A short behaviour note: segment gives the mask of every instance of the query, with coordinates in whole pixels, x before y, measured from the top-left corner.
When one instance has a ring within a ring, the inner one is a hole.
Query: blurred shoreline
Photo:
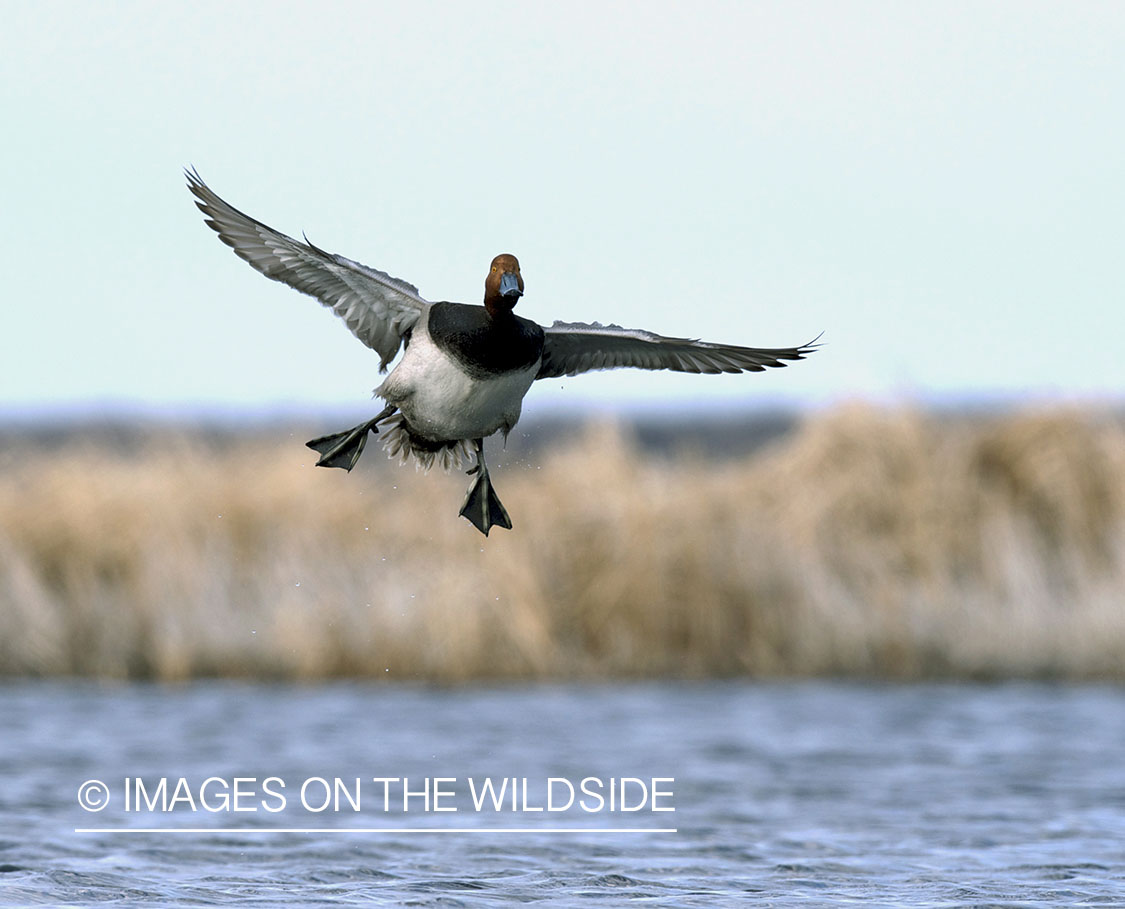
[[[0,424],[0,675],[162,679],[213,677],[309,679],[359,677],[453,683],[467,680],[841,676],[885,678],[1048,678],[1125,680],[1125,418],[1114,410],[1076,407],[931,411],[850,405],[803,416],[782,411],[686,420],[653,417],[612,424],[540,419],[521,422],[505,450],[490,442],[490,467],[516,528],[484,539],[457,514],[468,481],[463,475],[421,474],[388,461],[374,438],[353,474],[316,469],[304,439],[348,425],[326,421],[187,424],[147,421]]]

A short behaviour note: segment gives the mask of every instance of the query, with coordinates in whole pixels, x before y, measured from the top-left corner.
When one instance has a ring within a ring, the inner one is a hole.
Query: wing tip
[[[199,194],[199,190],[206,190],[208,188],[205,182],[199,174],[195,166],[190,163],[183,168],[183,174],[187,181],[187,185],[191,189],[193,193]]]
[[[804,344],[797,348],[798,353],[803,354],[807,354],[812,353],[821,348],[826,342],[820,340],[824,337],[825,331],[821,330],[811,341]]]

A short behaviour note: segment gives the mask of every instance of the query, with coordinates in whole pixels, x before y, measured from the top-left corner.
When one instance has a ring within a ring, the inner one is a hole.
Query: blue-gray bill
[[[519,287],[519,280],[518,276],[512,273],[506,273],[501,276],[499,287],[500,295],[505,297],[512,296],[517,297],[522,296],[522,292]]]

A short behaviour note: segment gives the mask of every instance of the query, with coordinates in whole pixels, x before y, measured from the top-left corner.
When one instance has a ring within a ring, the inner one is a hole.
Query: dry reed
[[[353,474],[315,469],[299,435],[214,447],[197,436],[151,437],[143,450],[126,455],[99,445],[71,445],[52,452],[28,445],[7,449],[0,479],[0,673],[177,679],[206,675],[301,678],[353,676],[452,681],[488,678],[840,674],[910,678],[935,676],[1125,678],[1125,433],[1114,419],[1065,410],[967,421],[856,406],[812,417],[792,436],[739,461],[646,458],[614,428],[592,427],[581,440],[494,475],[517,528],[485,539],[456,514],[467,479],[396,468],[372,448]]]

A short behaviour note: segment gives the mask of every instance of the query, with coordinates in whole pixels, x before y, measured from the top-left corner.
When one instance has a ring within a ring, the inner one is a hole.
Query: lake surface
[[[836,683],[662,683],[445,689],[373,684],[292,685],[201,683],[180,687],[42,681],[0,686],[0,905],[337,905],[496,906],[511,903],[690,906],[878,904],[924,906],[1125,905],[1125,690],[1114,687],[1023,684],[886,686]],[[486,778],[496,787],[515,777],[517,801],[475,803]],[[329,800],[340,777],[339,810]]]

